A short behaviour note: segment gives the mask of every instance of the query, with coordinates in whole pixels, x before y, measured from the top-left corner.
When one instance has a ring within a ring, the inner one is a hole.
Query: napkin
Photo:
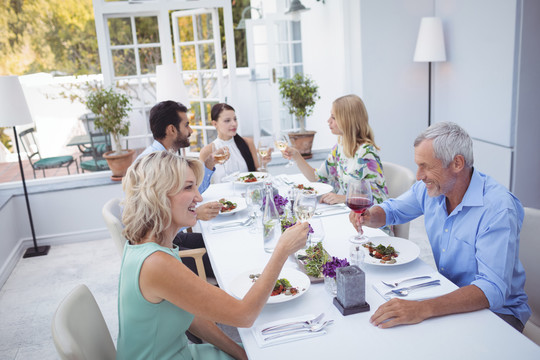
[[[309,338],[320,336],[326,334],[326,330],[322,330],[317,332],[307,332],[309,331],[300,332],[270,340],[266,341],[263,339],[277,333],[265,335],[260,332],[266,328],[271,326],[293,322],[298,321],[306,321],[315,318],[315,315],[311,314],[306,314],[301,316],[292,318],[282,319],[266,323],[252,328],[252,332],[257,343],[259,347],[263,348],[266,347],[299,340]]]
[[[374,282],[372,286],[378,294],[382,296],[385,300],[389,300],[395,297],[407,300],[423,300],[437,297],[451,292],[455,290],[456,286],[452,283],[444,280],[444,277],[438,272],[428,274],[432,279],[422,279],[414,281],[409,281],[402,284],[395,288],[391,288],[380,281]],[[411,286],[422,283],[432,281],[437,279],[441,280],[440,285],[426,287],[412,290],[407,296],[403,297],[393,293],[387,294],[389,292],[394,289],[398,289]],[[391,279],[382,279],[385,280],[393,280]]]

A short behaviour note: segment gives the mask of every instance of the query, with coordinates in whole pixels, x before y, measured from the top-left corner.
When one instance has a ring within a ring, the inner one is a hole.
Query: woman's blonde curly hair
[[[163,245],[165,241],[165,230],[170,226],[172,221],[171,206],[169,197],[176,195],[183,188],[187,174],[187,169],[191,168],[195,175],[198,187],[204,175],[204,169],[202,163],[197,160],[184,158],[167,151],[157,151],[137,160],[131,165],[123,179],[123,188],[125,196],[122,221],[125,226],[123,234],[131,243],[138,244],[150,234],[158,244]]]

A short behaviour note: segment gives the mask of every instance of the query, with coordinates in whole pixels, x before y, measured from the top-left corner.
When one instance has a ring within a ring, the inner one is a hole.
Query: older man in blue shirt
[[[458,124],[442,122],[433,125],[415,139],[415,161],[418,167],[417,182],[405,193],[396,199],[391,199],[370,209],[360,216],[351,214],[351,222],[357,227],[361,224],[374,227],[404,223],[425,215],[425,226],[439,272],[459,286],[458,290],[437,298],[421,301],[408,301],[400,299],[393,299],[382,305],[369,320],[375,325],[385,329],[400,324],[412,324],[420,322],[427,318],[488,308],[521,332],[531,313],[524,290],[525,276],[524,268],[519,260],[519,235],[524,215],[523,207],[517,198],[495,180],[473,168],[472,139]]]

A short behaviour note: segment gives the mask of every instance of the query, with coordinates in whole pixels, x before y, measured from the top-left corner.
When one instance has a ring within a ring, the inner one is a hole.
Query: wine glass
[[[373,198],[371,184],[369,181],[362,179],[358,180],[356,179],[348,183],[346,195],[346,205],[353,211],[358,214],[362,214],[373,205]],[[369,241],[368,237],[364,235],[362,227],[359,227],[358,234],[349,239],[351,243],[350,248],[350,259],[351,265],[361,266],[363,262],[364,253],[361,245]]]
[[[261,220],[262,211],[261,209],[263,201],[263,190],[258,184],[254,184],[247,187],[246,194],[246,203],[249,208],[251,213],[250,217],[254,219],[250,228],[250,233],[256,233],[258,229],[257,228],[258,222],[262,221]]]
[[[280,134],[276,134],[274,140],[277,148],[283,153],[290,144],[290,140],[287,134],[286,133],[282,133]],[[286,168],[290,167],[294,165],[294,161],[291,159],[289,159],[287,164],[285,166]]]
[[[263,163],[262,159],[268,155],[270,151],[272,137],[261,137],[258,142],[258,146],[257,149],[259,157],[259,161],[261,165],[258,170],[266,172],[267,170],[266,164]]]
[[[229,158],[229,148],[225,145],[223,145],[217,144],[213,142],[212,145],[212,151],[214,159],[217,164],[223,165],[224,169],[224,176],[228,176],[228,170],[225,163],[226,163],[228,158]]]
[[[295,216],[298,221],[302,222],[310,220],[313,216],[318,202],[316,193],[307,190],[301,191],[302,190],[297,190],[295,198],[294,210]],[[306,247],[311,246],[311,236],[308,236]]]

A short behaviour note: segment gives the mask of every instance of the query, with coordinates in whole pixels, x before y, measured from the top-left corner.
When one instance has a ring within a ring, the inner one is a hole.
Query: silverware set
[[[315,318],[302,321],[298,321],[281,324],[274,325],[261,330],[261,334],[264,336],[264,340],[267,341],[282,337],[304,332],[317,332],[321,331],[329,325],[333,324],[333,320],[327,320],[321,323],[321,321],[326,314],[322,313]]]
[[[255,219],[255,215],[250,215],[247,219],[243,220],[233,221],[227,222],[212,226],[211,229],[212,230],[216,231],[217,230],[232,229],[238,227],[245,227],[249,226],[253,223]]]

